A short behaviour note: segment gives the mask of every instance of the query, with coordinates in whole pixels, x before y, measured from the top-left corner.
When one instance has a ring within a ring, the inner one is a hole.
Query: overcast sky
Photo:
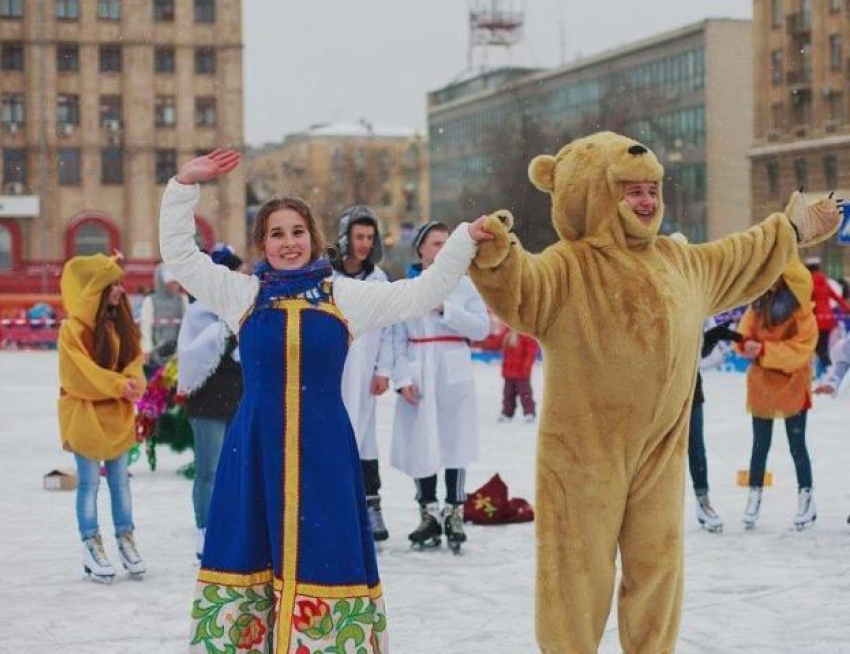
[[[245,59],[245,140],[251,145],[280,140],[285,134],[319,123],[333,121],[354,122],[363,117],[374,123],[406,126],[426,130],[425,94],[454,80],[467,66],[468,28],[467,0],[243,0]],[[525,39],[512,50],[512,64],[553,67],[561,63],[563,50],[567,62],[709,17],[751,18],[751,0],[533,0],[519,1],[503,0],[503,5],[524,6],[526,17]]]

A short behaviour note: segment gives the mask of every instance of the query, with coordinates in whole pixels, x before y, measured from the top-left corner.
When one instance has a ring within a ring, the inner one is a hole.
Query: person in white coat
[[[453,548],[465,541],[462,510],[465,499],[465,469],[478,457],[478,424],[477,405],[470,350],[467,341],[483,339],[489,334],[490,322],[485,304],[467,277],[463,277],[441,306],[424,315],[394,325],[395,355],[394,384],[400,395],[396,403],[391,451],[392,466],[414,477],[421,524],[408,536],[412,543],[420,546],[438,544],[444,532]],[[421,267],[413,266],[411,277],[431,267],[449,237],[447,225],[433,221],[421,226],[414,235],[413,246],[421,262]],[[445,467],[446,496],[445,507],[441,512],[437,499],[437,471]]]
[[[348,351],[342,378],[342,396],[353,427],[360,457],[370,525],[375,541],[386,541],[389,535],[381,510],[379,459],[379,452],[376,434],[376,397],[386,393],[393,367],[393,331],[391,326],[371,331],[352,343]],[[389,278],[378,265],[382,257],[382,247],[378,220],[373,211],[365,205],[354,205],[344,210],[340,220],[335,256],[332,260],[335,278],[345,277],[367,281],[386,282]]]

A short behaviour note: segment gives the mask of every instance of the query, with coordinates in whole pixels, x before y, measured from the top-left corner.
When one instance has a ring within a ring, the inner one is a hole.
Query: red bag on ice
[[[487,525],[525,522],[534,521],[534,510],[526,500],[519,498],[509,499],[507,486],[501,478],[499,474],[495,474],[488,482],[468,496],[464,506],[464,520],[478,524]]]

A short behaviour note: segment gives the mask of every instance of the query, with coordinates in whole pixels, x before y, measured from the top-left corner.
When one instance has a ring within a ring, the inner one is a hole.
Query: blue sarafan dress
[[[323,260],[297,272],[260,270],[260,292],[239,333],[245,392],[224,441],[209,513],[205,546],[192,613],[192,650],[205,653],[346,654],[380,654],[388,651],[385,613],[372,536],[369,529],[358,450],[341,394],[341,378],[350,340],[349,328],[333,300],[329,265]]]

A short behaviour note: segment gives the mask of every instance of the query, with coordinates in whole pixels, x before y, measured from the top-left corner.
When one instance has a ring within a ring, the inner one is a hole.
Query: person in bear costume
[[[544,353],[545,385],[537,449],[536,528],[537,545],[536,626],[538,646],[546,654],[589,654],[597,651],[611,606],[618,547],[621,559],[622,577],[618,597],[619,638],[625,654],[673,652],[679,627],[683,586],[683,530],[684,470],[692,396],[694,392],[702,322],[708,316],[749,302],[769,288],[801,246],[816,243],[834,234],[840,218],[834,201],[825,198],[810,206],[795,192],[784,214],[776,213],[749,230],[703,245],[687,245],[657,234],[663,218],[662,167],[652,152],[635,140],[606,131],[570,142],[554,156],[540,155],[531,161],[528,174],[536,187],[552,195],[552,219],[560,240],[539,254],[527,253],[511,230],[513,215],[503,209],[489,216],[484,225],[496,238],[480,246],[469,275],[490,307],[510,327],[538,338]],[[634,185],[644,197],[635,202],[626,197]]]

